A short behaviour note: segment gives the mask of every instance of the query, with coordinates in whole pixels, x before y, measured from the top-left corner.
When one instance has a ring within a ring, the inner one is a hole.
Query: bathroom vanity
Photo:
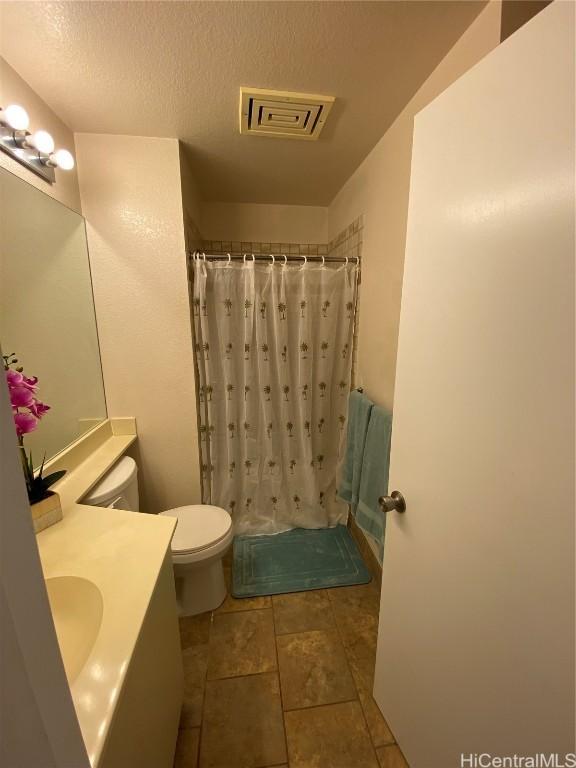
[[[62,502],[63,520],[38,534],[37,540],[57,635],[78,720],[92,766],[100,768],[171,768],[182,701],[183,677],[170,546],[176,520],[170,518],[85,505],[77,503],[136,440],[134,419],[108,419],[49,464],[52,471],[65,464],[69,471],[56,487]]]

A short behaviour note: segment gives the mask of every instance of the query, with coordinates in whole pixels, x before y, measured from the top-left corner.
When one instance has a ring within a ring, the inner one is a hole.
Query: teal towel
[[[345,501],[352,505],[353,510],[358,501],[364,449],[369,420],[373,404],[365,395],[355,390],[350,393],[348,404],[348,421],[346,450],[343,463],[339,488],[339,496]]]
[[[382,408],[375,406],[371,411],[364,450],[358,503],[355,515],[357,524],[378,541],[380,548],[380,559],[382,559],[383,551],[385,524],[385,517],[378,504],[379,497],[388,493],[388,481],[392,419],[391,414]]]

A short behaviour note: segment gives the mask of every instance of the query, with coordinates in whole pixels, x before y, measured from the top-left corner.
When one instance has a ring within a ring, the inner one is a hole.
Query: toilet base
[[[175,574],[176,592],[179,612],[181,616],[190,616],[217,609],[224,601],[227,594],[222,563],[220,558],[206,564],[183,565],[175,564]]]

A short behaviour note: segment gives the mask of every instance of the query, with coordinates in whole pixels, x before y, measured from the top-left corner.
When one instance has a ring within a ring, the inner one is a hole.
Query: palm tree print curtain
[[[356,265],[271,265],[260,262],[232,263],[195,260],[193,267],[193,312],[199,395],[203,501],[229,509],[234,520],[236,533],[265,534],[276,533],[298,527],[318,529],[346,522],[347,508],[336,496],[336,476],[345,432],[348,393],[350,388],[352,344],[357,275]]]

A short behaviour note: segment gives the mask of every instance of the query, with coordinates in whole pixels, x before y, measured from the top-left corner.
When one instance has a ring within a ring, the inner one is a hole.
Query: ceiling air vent
[[[240,130],[241,134],[261,135],[308,140],[317,140],[334,102],[334,97],[241,87],[240,92]]]

